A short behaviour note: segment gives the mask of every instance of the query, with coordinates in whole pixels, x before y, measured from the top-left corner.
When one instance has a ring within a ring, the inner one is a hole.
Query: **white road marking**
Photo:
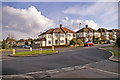
[[[52,69],[54,70],[48,70],[45,72],[50,73],[56,73],[60,72],[56,69]]]
[[[37,72],[31,72],[26,74],[38,74],[43,73],[43,71],[39,71]]]
[[[96,63],[98,63],[97,61]]]
[[[91,65],[89,64],[84,64],[87,65]]]
[[[116,75],[120,75],[120,74],[113,72],[107,71],[100,69],[92,68],[88,68],[91,69],[103,72],[112,74]]]
[[[86,68],[86,66],[76,66],[75,69],[81,69]]]
[[[67,67],[65,68],[60,68],[65,71],[70,71],[74,70],[74,67]]]

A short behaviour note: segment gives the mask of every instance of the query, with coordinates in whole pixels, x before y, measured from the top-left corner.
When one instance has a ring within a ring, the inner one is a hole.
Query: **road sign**
[[[15,54],[15,49],[13,49],[13,54]]]
[[[42,48],[40,48],[40,54],[42,54]]]

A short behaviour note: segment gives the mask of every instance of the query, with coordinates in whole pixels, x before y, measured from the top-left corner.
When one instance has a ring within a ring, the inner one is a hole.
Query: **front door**
[[[58,44],[58,40],[55,40],[55,44]]]

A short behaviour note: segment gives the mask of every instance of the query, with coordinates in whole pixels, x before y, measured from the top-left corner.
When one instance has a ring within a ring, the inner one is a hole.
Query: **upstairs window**
[[[60,37],[64,37],[64,34],[60,34]]]
[[[55,33],[55,37],[58,37],[58,35],[59,34]]]
[[[49,33],[48,38],[51,38],[51,34],[50,35]]]
[[[72,34],[68,34],[69,38],[71,35]]]

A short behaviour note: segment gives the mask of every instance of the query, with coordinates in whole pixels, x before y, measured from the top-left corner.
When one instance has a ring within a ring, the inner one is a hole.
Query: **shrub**
[[[26,40],[25,45],[28,45],[28,42]]]
[[[82,40],[80,39],[78,39],[76,43],[79,45],[83,44]]]
[[[67,47],[70,45],[66,44],[66,48]]]
[[[73,38],[70,42],[70,45],[75,45],[76,43],[76,39]]]
[[[115,39],[116,38],[112,38],[113,42]]]
[[[120,47],[120,36],[119,36],[116,41],[115,45],[118,47]]]
[[[7,44],[5,40],[3,38],[2,45],[2,49],[7,49]]]

